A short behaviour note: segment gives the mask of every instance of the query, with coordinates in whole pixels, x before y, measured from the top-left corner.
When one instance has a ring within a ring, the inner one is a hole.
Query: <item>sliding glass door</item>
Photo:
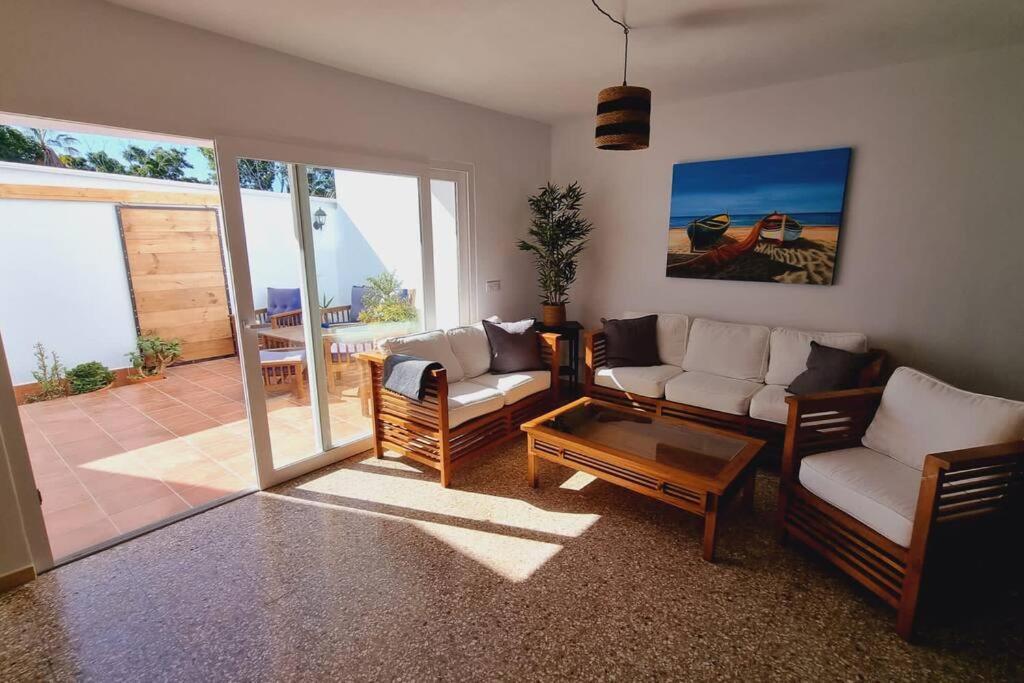
[[[266,487],[369,448],[369,400],[357,354],[373,350],[386,337],[460,324],[468,317],[460,298],[459,213],[456,180],[433,178],[429,165],[349,155],[263,142],[218,140],[217,159],[223,176],[237,173],[238,183],[222,182],[233,281],[241,317],[240,351],[249,399],[260,484]],[[436,270],[435,259],[445,268],[442,274]]]

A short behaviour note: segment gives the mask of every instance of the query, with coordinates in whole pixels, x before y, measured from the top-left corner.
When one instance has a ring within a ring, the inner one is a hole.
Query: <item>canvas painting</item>
[[[833,283],[842,221],[851,147],[803,152],[675,164],[673,170],[666,276],[672,277],[828,285]]]

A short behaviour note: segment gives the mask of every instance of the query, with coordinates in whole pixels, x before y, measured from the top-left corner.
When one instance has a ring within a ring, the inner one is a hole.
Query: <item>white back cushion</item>
[[[472,378],[488,372],[490,365],[490,348],[488,339],[481,323],[453,328],[446,331],[452,351],[462,366],[465,378]],[[496,323],[501,322],[497,316],[491,316],[486,320]]]
[[[623,318],[630,319],[654,315],[658,315],[656,331],[659,358],[662,364],[673,365],[681,367],[685,353],[689,326],[689,317],[683,314],[667,313],[646,313],[629,311],[623,314]]]
[[[806,370],[806,363],[811,349],[810,342],[815,341],[825,346],[836,348],[855,353],[866,353],[868,349],[866,336],[860,333],[842,333],[805,331],[779,327],[771,331],[770,342],[769,365],[765,380],[765,384],[770,384],[788,386],[800,374]]]
[[[764,326],[728,323],[698,318],[692,321],[682,368],[688,371],[701,371],[733,378],[759,382],[764,380],[768,357],[770,329]]]
[[[1024,403],[963,391],[909,367],[897,368],[886,386],[877,412],[862,440],[863,445],[891,457],[919,470],[923,468],[924,459],[929,454],[999,443],[1024,438]]]
[[[447,336],[441,329],[427,332],[387,339],[380,345],[387,354],[404,354],[439,362],[443,365],[447,372],[448,383],[460,382],[466,376],[459,360],[453,352]]]

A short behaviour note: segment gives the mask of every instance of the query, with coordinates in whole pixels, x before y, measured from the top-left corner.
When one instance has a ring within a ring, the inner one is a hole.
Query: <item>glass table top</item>
[[[618,409],[588,402],[577,405],[543,422],[541,426],[590,442],[601,447],[606,447],[692,474],[714,477],[749,444],[748,440],[678,423],[670,422],[627,409]]]

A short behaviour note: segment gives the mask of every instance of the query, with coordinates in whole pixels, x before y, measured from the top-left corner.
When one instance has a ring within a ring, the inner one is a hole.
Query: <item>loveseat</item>
[[[787,398],[789,411],[780,483],[779,514],[781,535],[811,547],[897,610],[897,633],[907,640],[912,636],[922,584],[935,568],[948,569],[964,557],[987,556],[1000,547],[1015,550],[1024,518],[1024,403],[963,391],[909,367],[898,368],[885,386]],[[944,593],[963,593],[960,577],[939,586]]]
[[[380,343],[378,351],[356,354],[368,370],[374,454],[380,458],[385,448],[390,448],[439,471],[442,487],[450,484],[453,471],[476,455],[518,435],[520,423],[547,411],[558,402],[559,336],[551,333],[536,334],[544,369],[500,374],[490,373],[491,349],[482,323],[445,330],[438,330],[388,339]],[[391,354],[402,354],[439,362],[444,369],[431,371],[422,402],[383,389],[384,360]]]
[[[733,323],[670,313],[658,313],[657,326],[658,365],[639,367],[606,367],[606,335],[600,330],[584,332],[585,361],[584,394],[649,411],[759,435],[780,444],[788,416],[787,387],[805,370],[812,340],[824,345],[856,353],[869,353],[867,337],[859,333],[814,332],[789,328]],[[882,351],[872,351],[872,361],[861,374],[858,385],[869,386],[880,382],[885,356]],[[622,318],[636,318],[651,314],[626,311]]]

